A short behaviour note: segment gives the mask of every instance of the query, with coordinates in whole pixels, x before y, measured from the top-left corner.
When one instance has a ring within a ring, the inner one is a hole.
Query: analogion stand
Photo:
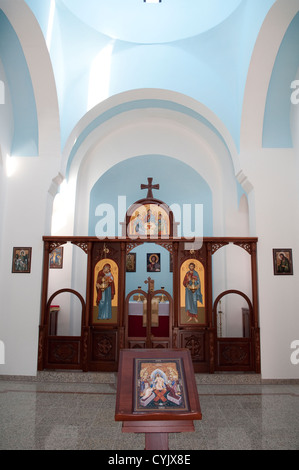
[[[190,351],[186,349],[124,349],[120,351],[115,420],[123,422],[122,432],[145,434],[145,450],[169,450],[168,443],[168,433],[194,432],[194,420],[201,420],[202,416],[200,406]]]

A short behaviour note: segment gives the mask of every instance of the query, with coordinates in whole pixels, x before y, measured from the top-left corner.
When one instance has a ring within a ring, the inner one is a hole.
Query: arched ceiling
[[[257,40],[271,9],[276,9],[282,14],[287,12],[282,0],[209,0],[163,0],[157,4],[146,3],[142,0],[63,0],[25,0],[37,20],[44,35],[49,51],[57,88],[60,118],[61,146],[62,150],[77,123],[92,109],[102,102],[118,94],[139,89],[157,89],[175,92],[193,99],[212,111],[225,126],[239,150],[241,119],[244,102],[244,93],[253,51]],[[282,76],[275,71],[271,80],[271,89],[268,95],[263,144],[267,146],[266,137],[273,134],[273,115],[271,103],[277,104],[277,77]],[[297,55],[288,53],[287,57],[292,63],[292,71],[298,68]],[[284,43],[290,52],[289,43],[294,44],[298,41],[287,41],[287,34]],[[286,69],[282,60],[278,63],[280,71]],[[278,36],[282,35],[280,21],[277,26]],[[289,0],[293,5],[299,0]]]
[[[9,85],[11,96],[14,120],[14,131],[10,150],[12,155],[36,156],[38,152],[38,122],[34,92],[28,67],[20,42],[11,24],[1,8],[0,11],[0,60],[2,61]],[[10,47],[5,47],[8,43]]]
[[[77,17],[87,25],[97,31],[114,39],[141,44],[147,44],[171,42],[192,37],[211,29],[227,19],[238,7],[245,0],[208,0],[163,0],[158,4],[147,3],[142,0],[88,0],[88,9],[82,0],[61,0],[64,5]]]
[[[297,13],[288,28],[281,43],[274,65],[268,90],[264,116],[263,137],[263,147],[270,148],[291,148],[293,144],[290,125],[290,116],[292,103],[291,100],[291,82],[295,80],[299,64],[298,43],[299,45],[299,13]]]

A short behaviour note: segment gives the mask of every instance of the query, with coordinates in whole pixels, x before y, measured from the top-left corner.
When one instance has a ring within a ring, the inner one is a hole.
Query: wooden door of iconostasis
[[[148,287],[147,291],[140,288],[129,293],[126,299],[125,308],[125,347],[134,349],[139,348],[172,348],[172,327],[173,305],[172,298],[168,292],[163,289],[154,290],[153,280],[149,277],[147,281]]]
[[[145,243],[135,247],[134,251],[128,251],[126,259],[126,296],[124,317],[125,333],[125,348],[172,348],[173,302],[172,294],[173,288],[172,258],[171,253],[161,245],[152,243]],[[128,249],[132,248],[129,244]]]

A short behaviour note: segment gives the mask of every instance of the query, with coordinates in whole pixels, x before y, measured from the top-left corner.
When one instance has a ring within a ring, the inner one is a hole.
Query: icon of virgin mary
[[[112,306],[111,302],[114,297],[115,293],[115,287],[114,280],[113,276],[111,272],[111,265],[107,263],[103,267],[103,269],[99,271],[96,283],[97,295],[98,315],[97,319],[112,319]]]

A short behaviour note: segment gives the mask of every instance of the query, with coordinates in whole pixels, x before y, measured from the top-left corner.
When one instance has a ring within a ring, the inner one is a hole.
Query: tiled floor
[[[52,450],[56,449],[67,450],[143,450],[145,441],[144,434],[129,434],[121,432],[121,423],[114,421],[116,386],[111,380],[106,383],[86,383],[78,381],[68,382],[51,381],[7,380],[0,376],[0,450]],[[257,383],[249,384],[212,384],[198,383],[198,389],[203,418],[195,423],[195,433],[169,434],[169,450],[176,450],[246,450],[299,450],[299,384],[284,384],[266,385]]]

